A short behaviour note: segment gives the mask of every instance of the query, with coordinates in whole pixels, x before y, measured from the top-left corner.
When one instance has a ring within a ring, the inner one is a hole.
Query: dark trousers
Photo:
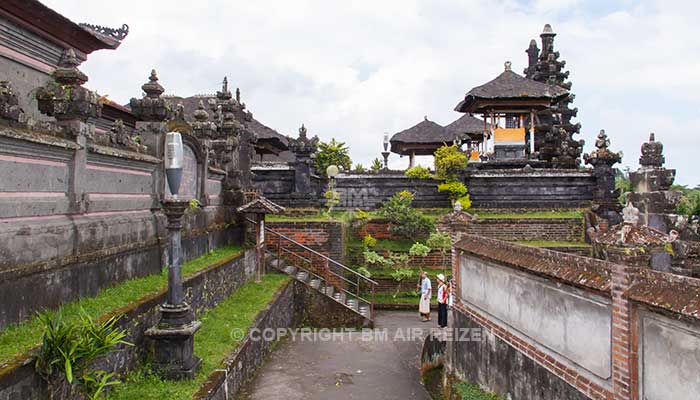
[[[447,304],[442,303],[438,303],[438,325],[441,327],[446,327],[447,325]]]

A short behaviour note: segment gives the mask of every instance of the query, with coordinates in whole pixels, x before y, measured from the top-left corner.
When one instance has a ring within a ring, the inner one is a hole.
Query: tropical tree
[[[343,142],[336,141],[333,137],[330,142],[326,143],[322,142],[318,145],[318,150],[315,155],[314,162],[314,166],[320,175],[325,176],[327,167],[334,165],[341,167],[346,171],[351,169],[352,165],[351,159],[349,155],[349,147]]]

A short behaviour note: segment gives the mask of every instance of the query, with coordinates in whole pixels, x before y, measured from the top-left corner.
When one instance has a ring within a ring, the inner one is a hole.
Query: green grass
[[[96,318],[136,301],[149,294],[157,292],[167,287],[167,269],[160,273],[126,281],[115,286],[103,289],[95,297],[83,298],[61,306],[59,310],[66,320],[77,319],[82,308],[91,317]],[[42,332],[38,321],[36,317],[22,323],[8,327],[0,332],[0,364],[5,363],[20,355],[24,354],[41,343]],[[209,253],[183,264],[183,273],[185,277],[203,269],[208,266],[241,253],[242,249],[240,246],[229,246],[216,249]]]
[[[427,271],[430,279],[434,280],[437,274],[443,273],[449,278],[451,274],[450,268],[449,264],[444,273],[443,269],[428,269],[416,267],[409,267],[407,268],[414,271],[414,280],[418,283],[418,276],[419,272],[424,270]],[[371,279],[378,278],[376,279],[385,278],[392,278],[391,274],[396,270],[389,268],[368,268],[371,274]]]
[[[553,219],[564,218],[583,218],[583,210],[564,210],[542,211],[530,211],[518,213],[503,213],[485,212],[481,213],[476,209],[472,210],[468,210],[469,213],[477,215],[479,219],[496,219],[500,218],[505,219],[518,219],[541,218],[549,218]]]
[[[548,241],[541,240],[537,241],[517,241],[513,243],[515,243],[529,246],[538,247],[571,247],[590,248],[591,246],[584,242],[560,241]]]
[[[420,298],[420,296],[416,295],[411,295],[407,293],[400,293],[395,297],[393,297],[393,293],[380,293],[375,295],[375,304],[415,304],[417,309]],[[437,304],[436,296],[432,296],[431,304]]]
[[[458,383],[453,386],[456,393],[460,395],[462,400],[502,400],[503,398],[494,393],[486,392],[482,390],[476,385],[469,384],[465,383]]]
[[[175,381],[164,380],[151,373],[147,364],[126,375],[123,383],[118,386],[106,397],[111,400],[162,400],[191,399],[194,394],[214,370],[220,368],[225,358],[235,350],[245,335],[238,339],[231,334],[232,331],[247,332],[260,312],[265,309],[280,289],[289,279],[286,275],[276,274],[266,274],[260,283],[250,282],[244,285],[216,307],[206,312],[200,318],[202,326],[195,336],[195,354],[202,359],[202,366],[194,379]]]

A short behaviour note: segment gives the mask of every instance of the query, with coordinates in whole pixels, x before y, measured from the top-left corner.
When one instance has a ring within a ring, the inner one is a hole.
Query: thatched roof
[[[484,121],[469,114],[465,114],[445,127],[449,134],[453,135],[454,137],[463,138],[467,137],[472,138],[482,137],[484,129]]]
[[[429,120],[425,117],[423,121],[403,131],[394,134],[390,140],[391,146],[391,151],[398,154],[408,155],[412,153],[419,155],[432,155],[436,149],[446,143],[451,143],[456,139],[462,138],[448,131],[442,126],[434,122]]]
[[[507,63],[506,70],[497,77],[483,85],[473,88],[466,94],[464,99],[455,107],[455,111],[462,112],[474,112],[478,106],[478,102],[481,100],[495,99],[500,100],[510,100],[539,99],[553,101],[568,94],[566,90],[556,85],[552,85],[532,80],[519,75],[511,70],[509,63]]]

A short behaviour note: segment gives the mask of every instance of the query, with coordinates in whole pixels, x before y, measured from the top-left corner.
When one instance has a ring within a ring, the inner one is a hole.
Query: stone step
[[[358,303],[356,299],[352,298],[350,298],[346,300],[345,304],[349,307],[355,310],[357,310]]]
[[[284,272],[290,275],[294,275],[296,273],[297,269],[296,267],[292,265],[287,265],[289,266],[284,267]]]
[[[310,285],[311,287],[318,290],[321,286],[321,280],[317,278],[313,278],[312,280],[311,278]]]
[[[330,296],[332,297],[334,293],[334,288],[332,285],[328,285],[321,289],[322,292],[328,296]]]
[[[346,297],[344,293],[342,292],[335,292],[333,295],[333,299],[339,302],[344,303],[345,303],[345,299]]]
[[[307,272],[303,271],[299,271],[296,275],[296,279],[300,281],[306,282],[308,280],[309,276],[309,275]]]

